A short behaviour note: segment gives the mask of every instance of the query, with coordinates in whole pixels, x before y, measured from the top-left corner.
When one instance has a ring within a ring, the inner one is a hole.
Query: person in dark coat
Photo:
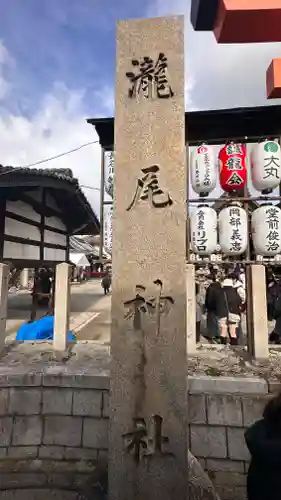
[[[245,441],[251,455],[251,461],[247,478],[247,488],[248,500],[281,500],[281,403],[281,393],[268,403],[265,408],[262,419],[253,424],[245,433]]]
[[[104,293],[105,295],[109,293],[111,284],[111,278],[109,274],[110,273],[106,273],[102,280],[102,286],[104,290]]]
[[[217,313],[217,298],[218,292],[221,288],[221,284],[217,280],[216,273],[212,272],[211,276],[211,280],[212,280],[210,284],[206,290],[205,303],[205,309],[207,312],[207,331],[205,336],[209,341],[214,342],[219,339],[219,331]]]
[[[230,345],[238,345],[237,330],[241,322],[241,315],[242,299],[238,292],[237,287],[235,287],[235,282],[233,272],[227,270],[226,277],[222,282],[216,297],[216,309],[220,331],[221,343],[227,344],[228,333],[230,337]]]

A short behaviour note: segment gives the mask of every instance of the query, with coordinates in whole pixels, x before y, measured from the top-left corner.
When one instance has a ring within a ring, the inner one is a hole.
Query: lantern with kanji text
[[[239,191],[239,190],[243,189],[246,184],[247,180],[246,153],[246,148],[243,144],[235,143],[231,142],[222,148],[219,153],[219,174],[220,184],[222,189],[227,192]]]
[[[210,255],[216,251],[217,243],[217,215],[215,210],[208,206],[203,206],[201,205],[196,208],[190,217],[191,250],[196,254],[205,255]]]
[[[210,146],[203,144],[193,150],[191,154],[190,161],[190,173],[192,189],[201,196],[208,196],[209,193],[213,191],[216,186],[216,167],[214,149]]]
[[[251,155],[251,171],[253,187],[258,191],[260,191],[264,194],[268,194],[280,184],[281,176],[281,151],[278,142],[266,140],[254,146]]]
[[[251,227],[252,225],[252,237],[254,249],[257,254],[263,256],[275,256],[281,252],[281,211],[279,207],[271,204],[267,204],[255,209],[252,214]]]
[[[237,205],[232,205],[222,209],[219,215],[218,221],[219,227],[219,244],[220,244],[222,253],[226,255],[241,255],[246,251],[248,242],[248,222],[247,215],[244,209]]]

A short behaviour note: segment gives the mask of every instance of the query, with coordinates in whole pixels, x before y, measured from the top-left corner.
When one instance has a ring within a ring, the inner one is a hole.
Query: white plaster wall
[[[30,219],[34,221],[40,222],[41,218],[40,214],[36,213],[33,208],[29,205],[21,201],[8,201],[7,199],[6,206],[6,210],[22,216]]]
[[[66,237],[65,235],[54,232],[53,231],[45,230],[44,233],[44,242],[54,244],[66,246],[67,242],[66,241]]]
[[[35,246],[19,244],[20,243],[9,242],[5,241],[4,243],[3,258],[6,259],[28,259],[39,260],[40,256],[40,251],[39,247]]]
[[[66,260],[66,252],[65,250],[50,248],[44,248],[44,260],[56,261],[60,261],[61,262]]]
[[[59,218],[55,217],[45,217],[45,225],[46,225],[57,228],[57,229],[61,229],[66,231],[66,227],[63,222]]]
[[[40,232],[38,227],[32,226],[28,224],[17,221],[13,219],[5,217],[5,235],[15,236],[29,239],[33,240],[40,241]]]

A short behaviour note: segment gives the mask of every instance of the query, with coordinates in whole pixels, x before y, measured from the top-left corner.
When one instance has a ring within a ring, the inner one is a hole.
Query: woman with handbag
[[[223,344],[227,344],[229,334],[231,345],[238,345],[237,330],[240,326],[241,320],[241,313],[243,301],[235,285],[233,272],[228,271],[224,280],[222,281],[220,290],[218,291],[216,308],[219,326],[221,343]]]

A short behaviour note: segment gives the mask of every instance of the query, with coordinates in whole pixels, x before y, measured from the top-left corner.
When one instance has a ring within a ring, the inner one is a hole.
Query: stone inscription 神
[[[127,206],[127,211],[129,211],[137,205],[140,201],[144,201],[148,200],[149,203],[156,208],[161,208],[172,205],[173,201],[168,193],[164,193],[162,189],[160,188],[158,179],[159,165],[153,165],[148,167],[141,169],[143,176],[137,180],[137,185],[135,193],[132,201],[128,207]]]
[[[166,296],[162,295],[163,282],[158,279],[153,282],[157,288],[157,293],[155,296],[147,298],[143,297],[146,288],[141,285],[136,285],[136,295],[134,298],[124,302],[124,307],[129,310],[125,314],[125,319],[133,319],[134,324],[134,328],[138,330],[141,329],[141,320],[142,314],[146,313],[151,316],[156,316],[156,334],[159,335],[160,331],[160,316],[167,316],[170,310],[174,303],[174,299],[170,296]]]
[[[144,418],[137,418],[133,419],[133,431],[123,435],[126,451],[130,453],[132,452],[135,463],[139,464],[142,458],[151,458],[156,455],[167,456],[173,456],[173,454],[167,450],[164,449],[163,445],[169,445],[169,438],[162,435],[163,418],[159,415],[153,415],[153,428],[152,437],[148,432],[146,423]]]
[[[168,62],[167,58],[163,52],[160,52],[156,63],[150,56],[146,56],[139,60],[135,59],[132,59],[132,66],[137,70],[134,72],[127,72],[126,75],[129,79],[131,83],[128,94],[130,98],[136,97],[136,96],[141,94],[146,98],[151,98],[155,96],[159,98],[169,98],[175,96],[168,81],[168,76],[167,72],[168,66]]]

